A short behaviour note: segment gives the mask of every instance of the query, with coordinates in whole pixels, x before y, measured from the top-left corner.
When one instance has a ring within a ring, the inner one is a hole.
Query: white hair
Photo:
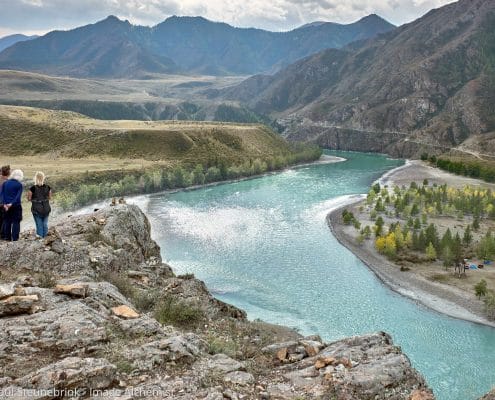
[[[45,179],[45,175],[43,172],[39,171],[35,174],[34,179],[33,179],[36,185],[41,186],[44,184]]]
[[[12,171],[10,177],[12,179],[14,179],[20,182],[23,180],[24,176],[23,171],[19,169],[16,169]]]

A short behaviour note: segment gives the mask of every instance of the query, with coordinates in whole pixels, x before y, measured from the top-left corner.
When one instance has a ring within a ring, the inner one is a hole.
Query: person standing
[[[5,211],[3,206],[2,195],[2,187],[4,182],[8,180],[10,173],[10,167],[11,166],[7,165],[1,167],[0,184],[0,240],[1,240],[5,239],[3,226]]]
[[[46,237],[48,230],[48,218],[51,211],[50,203],[49,203],[52,194],[50,186],[45,184],[45,175],[43,172],[37,171],[34,178],[35,185],[33,185],[27,193],[27,198],[32,204],[31,210],[36,224],[36,233],[38,237],[42,238]]]
[[[21,200],[23,188],[22,181],[24,176],[21,170],[16,169],[12,171],[10,178],[3,183],[2,188],[2,200],[0,201],[3,205],[4,211],[4,224],[3,228],[5,240],[12,241],[16,241],[19,239],[20,227],[20,223],[22,219],[22,211]]]

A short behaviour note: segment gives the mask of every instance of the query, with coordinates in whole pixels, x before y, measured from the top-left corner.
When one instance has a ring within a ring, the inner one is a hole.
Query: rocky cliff
[[[50,229],[50,235],[43,241],[33,239],[33,233],[26,234],[18,243],[0,243],[0,397],[39,399],[109,397],[116,399],[152,398],[161,399],[273,399],[306,398],[345,399],[433,399],[422,377],[412,368],[409,359],[384,331],[327,343],[317,336],[302,337],[292,330],[259,322],[248,322],[244,312],[212,297],[203,283],[192,276],[175,276],[170,267],[161,261],[159,246],[151,239],[149,222],[137,206],[117,205],[83,216],[71,217]]]

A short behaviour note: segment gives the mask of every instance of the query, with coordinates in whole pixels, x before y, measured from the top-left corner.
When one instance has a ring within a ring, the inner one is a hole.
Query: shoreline
[[[129,196],[124,196],[125,200],[131,204],[135,204],[142,208],[143,212],[147,213],[147,204],[149,197],[159,195],[191,191],[210,188],[225,184],[236,183],[256,179],[281,173],[293,169],[298,169],[315,165],[323,165],[348,161],[346,158],[323,154],[319,159],[314,161],[291,165],[279,170],[266,172],[260,174],[213,182],[200,185],[194,185],[183,188],[168,189],[150,193],[137,194]],[[63,212],[59,214],[51,215],[52,223],[57,223],[62,219],[72,215],[78,215],[93,211],[93,209],[102,207],[108,204],[112,198],[107,198],[72,210]],[[34,222],[30,222],[32,223],[23,229],[32,229],[34,226]],[[139,202],[143,197],[147,200],[145,204]]]
[[[345,231],[348,226],[341,224],[341,212],[346,208],[357,208],[364,200],[350,198],[347,203],[332,210],[325,217],[330,230],[340,244],[344,246],[363,262],[376,277],[386,286],[393,291],[431,310],[450,317],[490,327],[495,328],[495,321],[490,321],[485,317],[480,302],[475,299],[474,295],[470,296],[467,292],[455,287],[430,281],[419,275],[411,272],[402,272],[398,266],[380,254],[370,251],[363,246],[358,245],[353,238]],[[430,168],[424,164],[408,160],[406,164],[389,171],[375,182],[390,185],[403,183],[412,176],[416,174],[425,178],[441,181],[456,178],[458,186],[464,183],[462,178],[432,168],[428,176],[423,169]]]

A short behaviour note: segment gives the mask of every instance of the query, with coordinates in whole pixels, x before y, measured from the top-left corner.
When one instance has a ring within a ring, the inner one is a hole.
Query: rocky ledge
[[[31,239],[32,234],[25,235],[18,243],[0,243],[0,398],[30,399],[89,398],[138,399],[292,399],[311,398],[334,399],[434,399],[424,380],[412,367],[409,359],[384,331],[327,343],[317,336],[303,337],[292,330],[256,321],[247,321],[245,312],[212,297],[203,283],[192,276],[175,276],[170,267],[161,261],[159,247],[151,238],[149,221],[135,205],[117,205],[83,216],[71,217],[51,229],[48,237],[43,241]]]

